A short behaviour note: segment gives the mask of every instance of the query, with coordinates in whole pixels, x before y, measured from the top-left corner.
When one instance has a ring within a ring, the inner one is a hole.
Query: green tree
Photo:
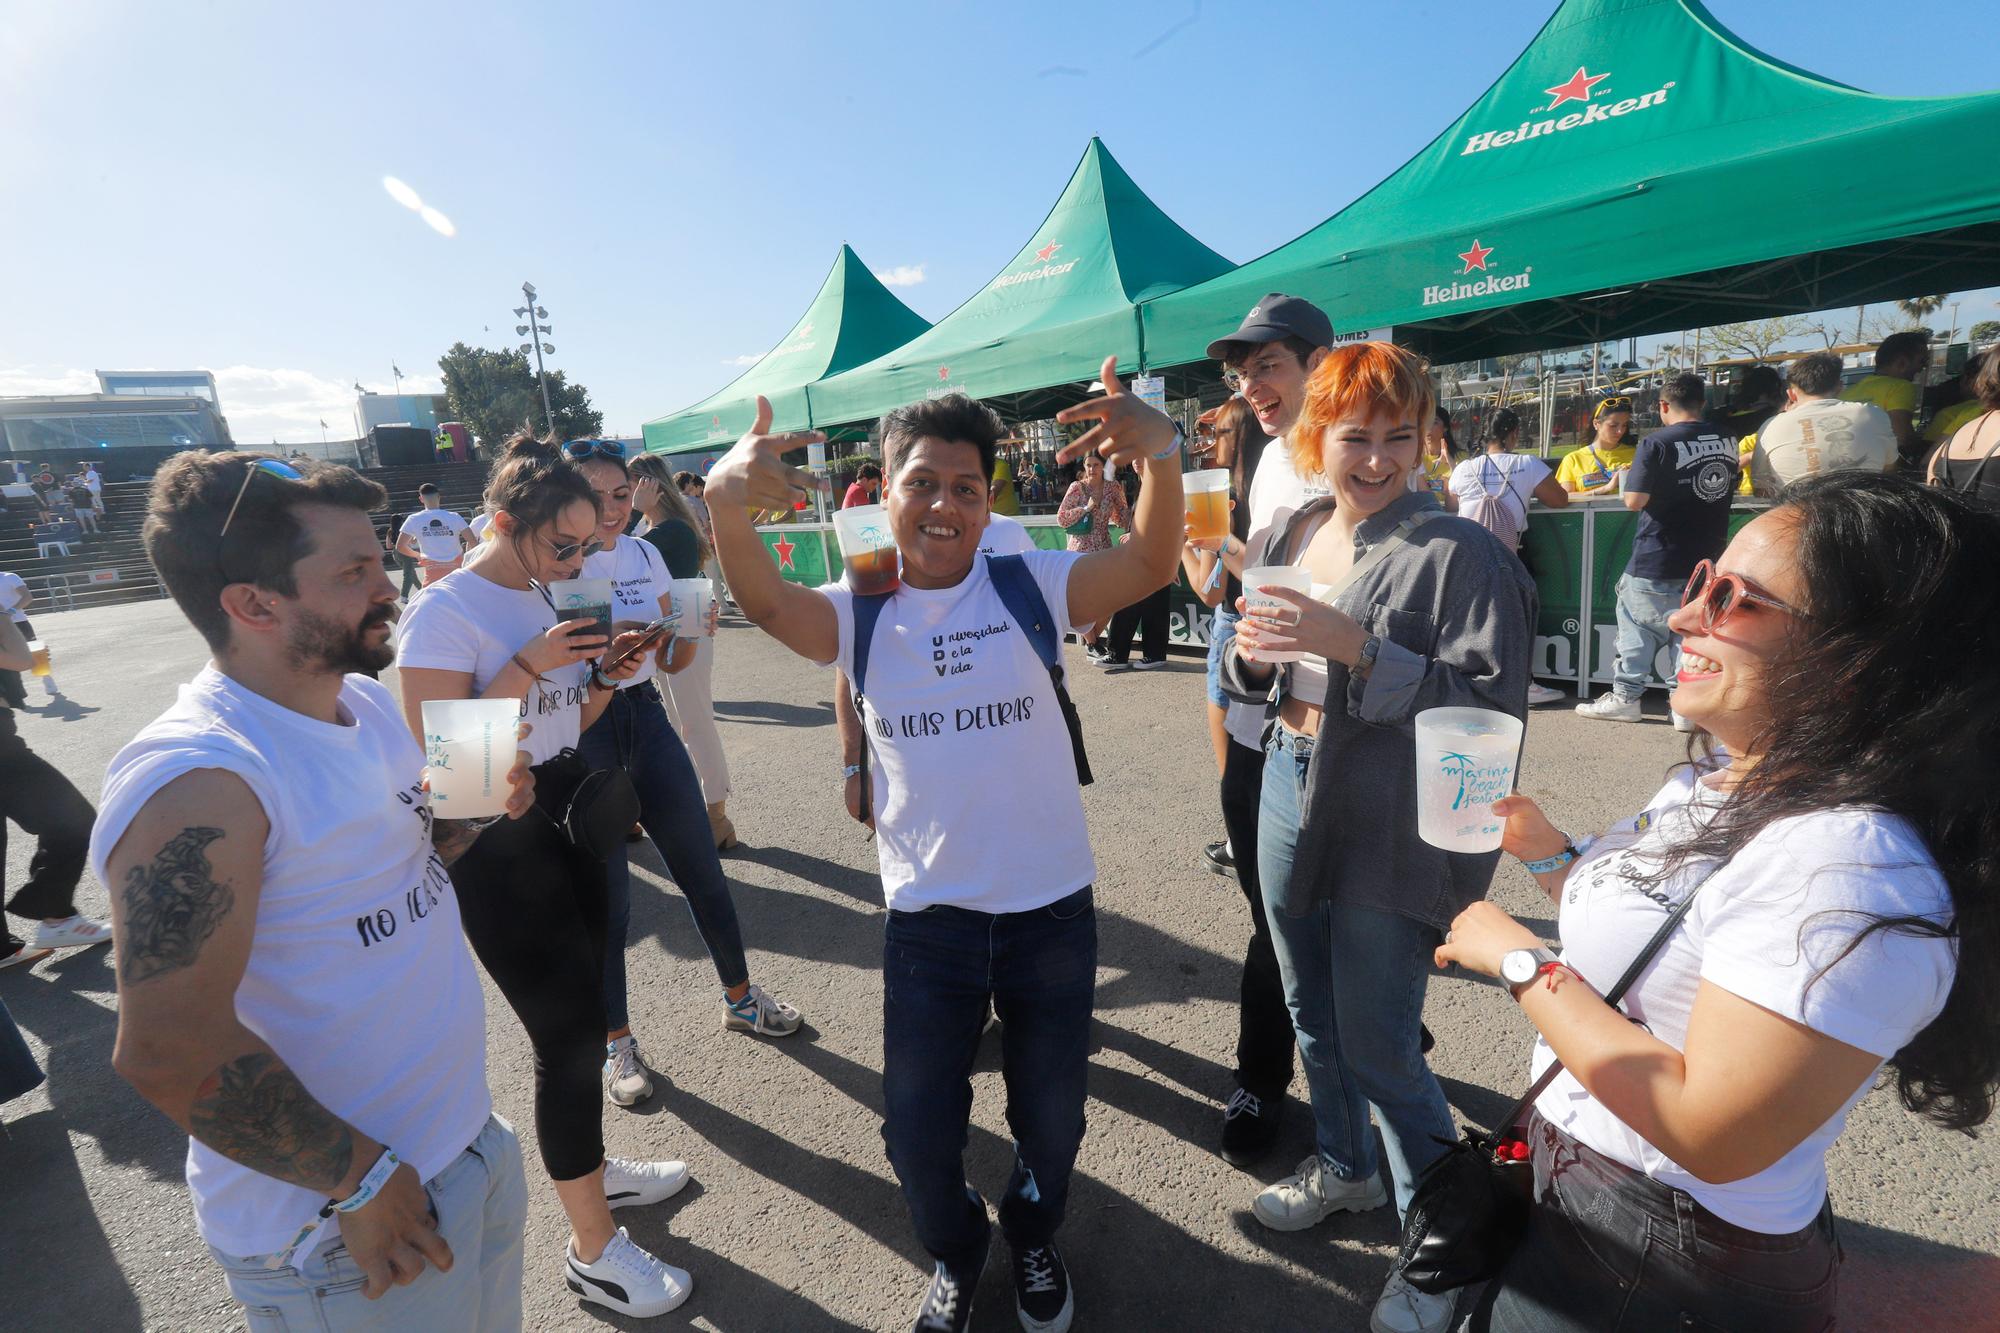
[[[1813,325],[1801,316],[1783,316],[1774,318],[1711,326],[1706,331],[1708,338],[1721,350],[1761,361],[1769,358],[1773,352],[1814,330]]]
[[[461,342],[453,345],[439,360],[451,417],[466,423],[491,458],[507,438],[525,426],[540,435],[546,428],[540,391],[531,362],[524,353],[470,347]],[[602,429],[603,415],[591,407],[588,392],[582,385],[568,381],[563,371],[553,371],[547,376],[550,406],[554,414],[556,435],[563,440],[598,436]]]
[[[1984,320],[1973,323],[1968,334],[1973,341],[1982,342],[1989,341],[2000,337],[2000,321],[1992,320]]]
[[[1923,326],[1927,318],[1943,308],[1950,298],[1948,294],[1918,296],[1896,300],[1895,304],[1907,321],[1907,327],[1914,328]]]

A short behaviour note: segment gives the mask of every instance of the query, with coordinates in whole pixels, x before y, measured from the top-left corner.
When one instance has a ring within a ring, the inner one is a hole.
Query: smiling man
[[[1000,418],[959,394],[908,405],[882,418],[886,506],[901,561],[901,587],[873,600],[837,584],[814,590],[783,582],[749,520],[749,506],[786,507],[816,480],[779,459],[817,434],[769,435],[770,409],[760,398],[755,427],[711,472],[707,494],[720,556],[743,613],[790,649],[852,678],[874,772],[872,811],[889,914],[884,951],[884,1137],[921,1241],[937,1265],[914,1326],[923,1333],[958,1333],[967,1327],[990,1236],[983,1202],[966,1182],[962,1160],[972,1096],[969,1075],[990,1004],[1002,1021],[1003,1068],[1017,1160],[998,1214],[1012,1253],[1018,1319],[1028,1333],[1062,1333],[1075,1310],[1068,1275],[1054,1243],[1084,1127],[1086,1070],[1097,951],[1091,883],[1096,874],[1075,776],[1083,773],[1059,679],[1060,635],[1103,619],[1171,578],[1183,537],[1180,434],[1169,419],[1122,390],[1111,358],[1102,366],[1106,395],[1064,411],[1057,420],[1097,422],[1058,456],[1064,462],[1090,452],[1140,468],[1142,484],[1129,542],[1102,552],[1036,551],[1012,558],[981,555]]]

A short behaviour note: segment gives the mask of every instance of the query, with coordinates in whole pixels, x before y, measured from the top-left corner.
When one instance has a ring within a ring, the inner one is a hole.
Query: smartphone
[[[603,668],[608,671],[615,668],[657,645],[659,641],[678,621],[681,614],[677,611],[648,623],[643,629],[641,639],[609,660]]]

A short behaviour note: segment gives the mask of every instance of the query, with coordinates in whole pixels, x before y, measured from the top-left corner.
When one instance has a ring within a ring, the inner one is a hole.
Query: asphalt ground
[[[604,1111],[611,1153],[686,1159],[695,1181],[671,1202],[617,1215],[643,1245],[694,1274],[694,1296],[675,1314],[632,1322],[580,1305],[560,1280],[565,1224],[532,1151],[530,1047],[488,983],[489,1079],[498,1108],[528,1140],[527,1327],[690,1327],[735,1333],[906,1329],[928,1276],[879,1138],[881,902],[873,847],[839,807],[829,676],[737,622],[724,622],[715,692],[736,788],[729,806],[745,845],[725,860],[756,980],[804,1009],[809,1025],[786,1041],[723,1032],[715,973],[651,846],[637,850],[630,952],[632,1011],[660,1091],[640,1109]],[[1168,671],[1105,677],[1069,651],[1097,780],[1084,794],[1097,854],[1100,952],[1089,1119],[1063,1237],[1083,1330],[1363,1330],[1397,1239],[1391,1210],[1341,1216],[1305,1233],[1271,1234],[1250,1218],[1250,1198],[1311,1151],[1304,1082],[1295,1080],[1280,1147],[1251,1174],[1228,1167],[1213,1151],[1232,1066],[1240,956],[1249,925],[1237,888],[1201,866],[1199,846],[1219,833],[1212,762],[1200,718],[1200,663],[1179,657]],[[240,1328],[222,1279],[196,1234],[182,1176],[185,1139],[109,1069],[116,1010],[111,954],[99,947],[0,973],[0,990],[50,1079],[0,1111],[0,1328],[111,1330]],[[1828,1163],[1846,1262],[1840,1278],[1843,1328],[2000,1328],[2000,1147],[1921,1123],[1879,1089],[1858,1107]],[[24,738],[94,799],[108,760],[204,662],[205,648],[167,602],[36,617],[65,695],[18,716]],[[1565,828],[1588,831],[1639,808],[1683,750],[1662,714],[1637,727],[1585,722],[1556,704],[1531,720],[1523,783]],[[1428,990],[1434,1066],[1460,1115],[1485,1124],[1525,1085],[1530,1028],[1497,986],[1442,975]],[[1003,1187],[1010,1158],[996,1047],[979,1060],[967,1174],[989,1196]],[[1015,1329],[1009,1279],[997,1244],[973,1316],[976,1330]],[[1519,866],[1506,866],[1493,889],[1500,904],[1552,935],[1552,911]],[[7,846],[8,883],[19,883],[33,847],[16,829]],[[86,878],[81,909],[105,914],[105,890]]]

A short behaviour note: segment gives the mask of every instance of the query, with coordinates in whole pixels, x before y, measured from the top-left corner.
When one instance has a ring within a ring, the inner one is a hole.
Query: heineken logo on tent
[[[1611,76],[1607,73],[1591,74],[1586,66],[1578,66],[1566,81],[1544,89],[1551,100],[1530,112],[1530,118],[1511,130],[1489,130],[1468,136],[1460,155],[1469,155],[1613,119],[1663,104],[1676,84],[1674,80],[1640,96],[1611,100],[1611,93],[1598,90]],[[1549,114],[1573,102],[1583,107],[1559,116]]]
[[[1454,281],[1448,284],[1427,286],[1423,292],[1422,305],[1430,306],[1523,290],[1531,286],[1532,265],[1515,274],[1494,273],[1491,266],[1495,247],[1486,247],[1475,237],[1468,249],[1455,255],[1462,265],[1457,276],[1465,277],[1476,271],[1488,275],[1471,282]]]
[[[938,383],[930,388],[925,395],[929,399],[941,398],[948,395],[967,392],[962,385],[954,385],[950,383],[951,370],[950,366],[940,366],[937,371]]]
[[[811,337],[815,326],[809,322],[801,326],[793,336],[792,340],[776,348],[768,355],[773,358],[809,350],[817,346],[817,340]]]
[[[1075,259],[1061,263],[1050,262],[1063,247],[1062,243],[1050,242],[1032,252],[1034,258],[1040,262],[1038,266],[1011,273],[1004,274],[994,280],[991,287],[995,290],[1005,289],[1022,283],[1037,281],[1066,274],[1075,266]]]

